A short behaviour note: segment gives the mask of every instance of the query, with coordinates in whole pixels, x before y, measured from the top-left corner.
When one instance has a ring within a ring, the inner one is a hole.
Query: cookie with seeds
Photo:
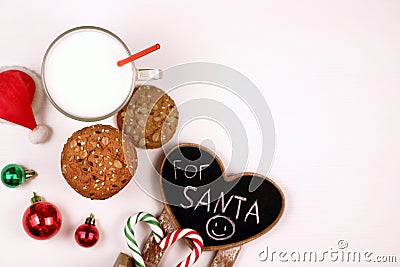
[[[63,148],[61,156],[61,168],[63,176],[71,187],[80,194],[85,197],[92,199],[106,199],[114,195],[127,185],[134,174],[137,167],[137,156],[135,150],[130,150],[130,158],[129,163],[126,162],[122,145],[122,134],[120,130],[108,125],[93,125],[77,131],[68,139]]]
[[[124,132],[124,137],[128,137],[130,139],[134,146],[144,149],[152,149],[159,148],[170,140],[173,136],[177,128],[179,115],[177,107],[171,97],[157,87],[148,85],[144,85],[135,89],[134,93],[128,105],[127,105],[117,114],[117,120],[118,128]]]

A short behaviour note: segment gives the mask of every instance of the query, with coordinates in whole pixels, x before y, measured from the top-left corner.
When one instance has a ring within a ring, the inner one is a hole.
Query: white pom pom
[[[46,141],[48,138],[50,134],[50,128],[45,125],[38,124],[34,130],[30,132],[28,138],[31,143],[36,144],[42,143]]]

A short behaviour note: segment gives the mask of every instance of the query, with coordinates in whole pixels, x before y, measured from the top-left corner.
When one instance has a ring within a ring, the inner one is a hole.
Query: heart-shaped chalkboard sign
[[[216,250],[234,247],[250,241],[268,232],[279,220],[283,213],[285,202],[283,192],[273,181],[261,175],[253,173],[243,173],[226,177],[223,165],[218,157],[208,149],[194,144],[181,144],[170,151],[163,160],[160,172],[162,192],[167,210],[177,228],[191,228],[200,233],[204,242],[205,250]],[[259,186],[254,190],[249,190],[250,184],[254,178]]]

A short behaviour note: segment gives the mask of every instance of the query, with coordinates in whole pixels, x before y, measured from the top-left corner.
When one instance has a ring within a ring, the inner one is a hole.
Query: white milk
[[[62,110],[70,115],[88,120],[92,120],[109,115],[119,109],[126,99],[130,96],[134,82],[135,72],[133,65],[127,64],[121,67],[117,66],[118,61],[129,56],[127,49],[114,37],[102,31],[91,29],[83,29],[66,34],[50,50],[44,63],[43,74],[45,84],[49,95],[53,102]]]

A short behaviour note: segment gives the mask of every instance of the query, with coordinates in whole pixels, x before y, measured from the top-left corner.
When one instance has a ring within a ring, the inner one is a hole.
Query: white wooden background
[[[400,178],[400,2],[387,0],[219,1],[75,1],[42,1],[0,0],[0,65],[22,65],[39,71],[45,50],[53,38],[65,30],[79,25],[96,25],[112,30],[126,42],[133,52],[158,42],[163,46],[160,51],[137,62],[138,67],[167,68],[184,62],[207,61],[227,65],[243,73],[255,83],[266,98],[274,117],[277,141],[275,159],[269,175],[282,187],[287,199],[287,206],[282,219],[276,227],[264,236],[244,246],[235,266],[286,266],[291,264],[258,260],[258,255],[267,245],[270,250],[285,251],[315,250],[319,253],[331,249],[337,249],[339,240],[347,241],[349,250],[370,251],[377,255],[395,255],[400,262],[400,209]],[[75,121],[63,116],[46,101],[36,119],[53,127],[53,136],[48,143],[35,146],[28,143],[26,129],[1,124],[0,167],[12,162],[36,169],[40,175],[33,181],[14,191],[0,185],[0,266],[97,266],[111,267],[119,251],[128,252],[122,232],[125,219],[132,213],[142,210],[158,214],[163,205],[143,193],[133,181],[118,195],[106,201],[91,201],[83,198],[70,189],[62,177],[59,166],[60,154],[64,142],[76,130],[89,124]],[[21,217],[28,205],[33,189],[62,209],[64,221],[62,229],[56,237],[46,242],[37,242],[27,237],[21,226]],[[73,232],[91,211],[96,214],[101,235],[98,245],[88,251],[78,247],[73,239]],[[167,253],[161,266],[172,266],[189,250],[181,243]],[[213,137],[194,125],[183,133],[183,140],[191,142]],[[217,150],[224,161],[229,161],[228,145],[219,142]],[[204,253],[197,266],[208,266],[214,253]],[[295,266],[332,266],[330,260],[320,263],[291,263]],[[147,236],[148,229],[140,224],[138,230],[141,241]],[[148,167],[139,164],[138,176],[145,175]],[[155,161],[159,152],[155,151],[149,156]],[[145,151],[139,151],[139,159],[146,156]],[[114,118],[101,122],[115,124]],[[257,153],[258,146],[254,146],[251,153]],[[350,266],[364,266],[364,262]],[[181,94],[180,98],[191,98]]]

